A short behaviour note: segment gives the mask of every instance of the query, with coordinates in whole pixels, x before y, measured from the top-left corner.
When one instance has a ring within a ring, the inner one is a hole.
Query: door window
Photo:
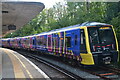
[[[71,37],[66,37],[66,45],[69,49],[71,46]]]
[[[86,49],[86,43],[85,38],[85,34],[83,29],[81,29],[80,34],[80,42],[81,40],[80,45],[80,52],[82,52],[86,53],[87,52]]]

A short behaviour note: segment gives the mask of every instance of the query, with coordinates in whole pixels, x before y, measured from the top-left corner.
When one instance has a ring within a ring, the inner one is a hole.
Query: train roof
[[[16,37],[13,39],[18,38],[27,38],[35,36],[45,35],[59,32],[73,29],[76,29],[80,27],[87,26],[87,27],[92,26],[96,26],[101,25],[99,26],[104,25],[111,25],[109,24],[97,22],[85,22],[85,23],[74,25],[66,27],[59,29],[52,30],[48,32],[44,32],[37,34],[28,36],[20,37]]]
[[[80,27],[86,26],[90,26],[103,25],[111,25],[109,24],[97,22],[85,22],[85,23],[74,25],[66,27],[59,29],[57,29],[49,31],[50,32],[59,30],[63,30],[71,28]]]
[[[109,24],[97,22],[85,22],[85,23],[74,25],[62,28],[58,29],[55,29],[48,32],[45,32],[34,35],[34,36],[45,35],[59,32],[73,29],[76,29],[80,27],[87,26],[85,27],[94,26],[98,26],[107,25],[111,25]]]
[[[80,27],[87,26],[91,26],[104,25],[111,25],[109,24],[97,22],[85,22],[85,23],[74,25],[66,27],[59,29],[57,29],[49,31],[50,32],[61,30],[65,30],[71,28]]]
[[[86,23],[82,23],[81,26],[90,26],[103,25],[111,25],[109,24],[97,22],[84,22]]]

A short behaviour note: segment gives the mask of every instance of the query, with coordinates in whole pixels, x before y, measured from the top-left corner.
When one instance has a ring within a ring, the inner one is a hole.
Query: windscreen
[[[116,49],[116,43],[114,33],[111,27],[89,27],[88,30],[89,38],[92,52],[93,51],[99,51],[108,50],[112,50]]]

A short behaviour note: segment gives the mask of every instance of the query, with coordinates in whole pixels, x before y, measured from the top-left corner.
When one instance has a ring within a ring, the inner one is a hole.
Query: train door
[[[81,29],[80,32],[80,53],[87,53],[86,47],[85,34],[84,29]]]
[[[22,49],[22,42],[20,41],[22,41],[21,37],[18,41],[20,49],[21,47]]]
[[[58,53],[59,51],[59,36],[60,35],[56,34],[55,46],[55,52]]]
[[[53,52],[55,52],[55,36],[56,38],[55,34],[56,33],[52,34],[52,40],[53,44],[52,42],[53,49]]]
[[[64,45],[64,32],[60,32],[59,35],[59,53],[64,53],[65,46]]]
[[[54,33],[53,36],[53,40],[52,38],[53,42],[54,50],[53,51],[57,53],[59,52],[59,37],[58,33]]]
[[[21,47],[21,38],[18,39],[18,45],[20,49]]]
[[[48,46],[48,51],[51,52],[52,52],[52,35],[48,35],[48,40],[47,38]]]
[[[71,34],[71,39],[72,37],[71,41],[72,39],[71,43],[72,47],[71,45],[72,51],[76,56],[79,56],[80,54],[80,29],[76,29],[78,30],[73,30]]]
[[[10,40],[8,40],[8,47],[10,47]]]
[[[29,49],[32,49],[32,44],[33,46],[32,41],[32,37],[29,37]]]
[[[44,37],[43,41],[45,50],[46,50],[47,42],[47,35],[44,35]]]
[[[65,34],[65,53],[68,54],[73,54],[71,53],[72,49],[72,45],[73,47],[72,42],[72,31],[66,31]]]
[[[16,39],[16,48],[19,48],[18,39]]]
[[[36,38],[34,37],[32,37],[32,48],[35,49],[36,49]]]
[[[23,50],[24,48],[24,38],[21,38],[21,43]]]

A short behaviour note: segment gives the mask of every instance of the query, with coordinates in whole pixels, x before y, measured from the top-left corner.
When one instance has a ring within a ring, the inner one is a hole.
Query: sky
[[[35,1],[44,3],[45,7],[45,8],[49,8],[53,6],[54,4],[55,6],[55,3],[59,2],[63,2],[65,0],[33,0]]]
[[[44,4],[46,7],[47,8],[51,7],[57,3],[58,2],[63,2],[65,0],[37,0],[35,1],[39,1],[43,3],[44,3]]]
[[[53,6],[54,5],[56,4],[54,3],[60,2],[64,2],[64,0],[17,0],[20,1],[29,1],[40,2],[44,3],[45,7],[45,8],[49,8]]]

